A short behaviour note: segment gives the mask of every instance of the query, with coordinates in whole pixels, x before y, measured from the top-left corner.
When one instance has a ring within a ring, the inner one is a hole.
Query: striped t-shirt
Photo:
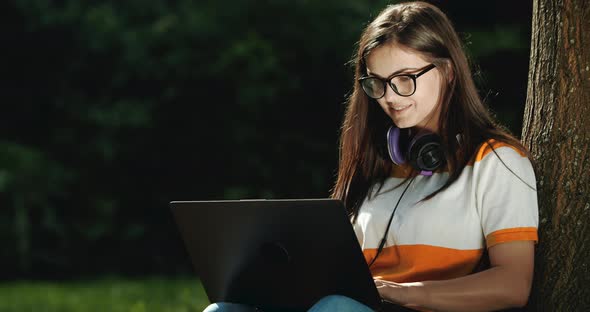
[[[370,267],[374,277],[397,282],[408,282],[449,279],[464,276],[473,272],[481,259],[484,249],[505,242],[522,240],[537,241],[538,215],[537,194],[534,188],[536,184],[533,168],[528,158],[512,147],[500,142],[489,140],[496,153],[485,143],[481,145],[473,159],[465,168],[457,180],[446,189],[427,201],[417,202],[441,187],[449,177],[447,172],[436,172],[431,176],[417,176],[404,195],[396,211],[383,249],[375,263]],[[366,198],[360,208],[354,229],[368,264],[372,262],[393,210],[406,184],[393,188],[405,180],[408,168],[396,167],[393,173],[385,182],[379,193]]]

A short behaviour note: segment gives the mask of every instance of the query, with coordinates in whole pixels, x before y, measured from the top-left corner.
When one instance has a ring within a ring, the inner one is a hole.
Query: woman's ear
[[[448,83],[451,83],[454,79],[454,74],[453,65],[452,61],[447,59],[445,62],[447,69],[447,79]]]

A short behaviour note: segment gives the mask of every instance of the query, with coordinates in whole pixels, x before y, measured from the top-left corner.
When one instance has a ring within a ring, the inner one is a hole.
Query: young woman
[[[340,165],[333,196],[344,201],[381,296],[386,300],[422,310],[467,311],[488,311],[524,306],[528,300],[533,273],[534,245],[537,240],[538,212],[534,173],[527,150],[493,121],[478,95],[460,40],[446,16],[435,6],[420,1],[389,6],[366,28],[360,39],[356,59],[356,78],[353,92],[349,99],[341,136]],[[479,264],[490,261],[485,267]]]
[[[349,98],[341,135],[339,172],[332,196],[344,202],[380,294],[384,300],[416,310],[471,311],[488,311],[524,306],[528,299],[533,274],[534,245],[537,240],[538,212],[534,172],[526,149],[513,137],[496,125],[478,95],[460,40],[447,17],[435,6],[421,2],[409,2],[389,6],[365,29],[359,41],[353,94]],[[371,311],[367,307],[347,297],[329,296],[319,301],[310,311]],[[247,308],[230,304],[211,305],[207,311],[215,311]]]

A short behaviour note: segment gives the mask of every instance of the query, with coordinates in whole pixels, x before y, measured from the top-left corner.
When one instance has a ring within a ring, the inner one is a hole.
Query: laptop
[[[246,200],[224,201],[174,201],[169,204],[196,272],[204,287],[210,302],[229,302],[251,305],[266,311],[305,311],[324,296],[336,294],[350,297],[374,309],[379,309],[381,300],[342,202],[334,199],[302,199],[298,200]]]

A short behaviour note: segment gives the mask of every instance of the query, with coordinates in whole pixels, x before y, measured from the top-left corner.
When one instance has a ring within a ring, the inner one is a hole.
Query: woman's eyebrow
[[[419,69],[421,68],[403,68],[394,72],[387,77],[389,77],[407,71],[414,71]],[[377,77],[382,79],[386,79],[387,78],[374,73],[371,73],[369,68],[367,68],[367,73],[368,75]]]

